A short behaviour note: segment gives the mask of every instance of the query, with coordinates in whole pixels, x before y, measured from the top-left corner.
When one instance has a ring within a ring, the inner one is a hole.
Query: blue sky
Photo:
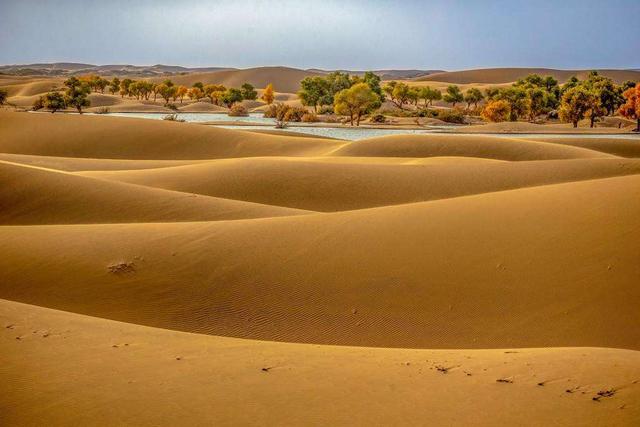
[[[329,0],[311,1],[265,0],[259,1],[237,0],[126,0],[97,1],[91,0],[0,0],[0,64],[65,61],[101,64],[124,63],[149,65],[158,63],[191,66],[230,66],[242,68],[263,65],[284,65],[302,68],[353,69],[416,68],[449,70],[492,67],[611,68],[640,68],[640,0],[563,1],[479,0],[389,1]]]

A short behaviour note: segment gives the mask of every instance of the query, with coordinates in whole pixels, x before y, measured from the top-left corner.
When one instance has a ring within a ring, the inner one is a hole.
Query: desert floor
[[[284,134],[230,130],[196,124],[87,115],[37,114],[0,111],[0,418],[5,425],[501,425],[632,426],[640,422],[640,142],[609,138],[514,138],[474,135],[397,135],[350,142]]]

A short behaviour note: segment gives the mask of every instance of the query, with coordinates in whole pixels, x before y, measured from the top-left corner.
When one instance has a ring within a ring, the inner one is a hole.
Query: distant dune
[[[424,77],[418,77],[415,81],[427,81],[446,82],[456,84],[483,83],[508,83],[513,82],[530,74],[535,73],[542,75],[551,75],[562,83],[574,76],[583,79],[587,76],[590,70],[561,70],[541,68],[489,68],[485,69],[446,72],[431,74]],[[598,70],[600,74],[611,78],[618,84],[627,80],[640,81],[640,72],[632,70]]]
[[[284,92],[293,93],[298,91],[300,87],[299,82],[304,78],[310,76],[322,76],[322,73],[285,67],[259,67],[239,70],[233,70],[199,73],[193,73],[176,76],[171,76],[171,80],[175,83],[190,86],[197,82],[201,82],[205,84],[222,84],[228,87],[239,87],[245,83],[249,83],[258,88],[265,88],[270,82],[278,92]],[[157,81],[162,81],[162,78],[158,78]]]

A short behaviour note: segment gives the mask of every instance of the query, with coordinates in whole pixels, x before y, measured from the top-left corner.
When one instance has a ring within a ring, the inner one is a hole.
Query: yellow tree
[[[183,99],[188,93],[188,88],[184,86],[181,85],[177,87],[176,92],[176,96],[180,99],[180,103],[183,103]]]
[[[191,100],[195,100],[196,101],[204,97],[204,94],[202,90],[198,87],[194,86],[188,90],[188,95]]]
[[[342,90],[335,95],[334,102],[334,109],[337,114],[345,115],[349,115],[352,127],[356,118],[356,125],[359,126],[361,116],[373,105],[379,101],[378,95],[365,83],[359,83],[352,86],[351,88]]]
[[[632,120],[637,120],[637,126],[635,131],[640,132],[640,81],[635,87],[627,89],[623,94],[626,101],[619,109],[619,113],[625,117]]]
[[[483,109],[481,114],[484,119],[488,121],[495,122],[501,122],[509,120],[511,113],[511,106],[507,101],[501,100],[495,101],[490,101]]]
[[[269,83],[266,87],[262,96],[261,95],[261,99],[269,105],[271,105],[274,101],[275,97],[274,96],[274,91],[273,84]]]

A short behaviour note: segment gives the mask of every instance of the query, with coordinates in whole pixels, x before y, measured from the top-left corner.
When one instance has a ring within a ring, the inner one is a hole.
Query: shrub
[[[386,121],[386,117],[382,114],[375,114],[370,118],[370,122],[375,123],[385,123]]]
[[[302,116],[301,121],[309,123],[310,122],[318,122],[319,120],[317,115],[313,113],[307,113]]]
[[[185,120],[183,119],[178,118],[178,115],[176,114],[170,114],[165,116],[164,116],[162,120],[169,121],[181,122],[185,122]]]
[[[507,101],[503,100],[499,100],[497,101],[490,101],[484,108],[481,114],[484,119],[491,122],[501,122],[509,120],[511,113],[511,109],[510,105]]]
[[[174,104],[172,103],[170,103],[166,105],[168,108],[174,111],[178,111],[178,107]]]
[[[334,109],[333,106],[322,106],[317,113],[322,115],[327,114],[331,115],[334,113]]]
[[[107,107],[99,107],[95,112],[95,114],[108,114],[110,111],[111,110]]]
[[[464,122],[464,115],[461,111],[457,110],[439,110],[438,113],[437,118],[443,121],[448,123],[463,124]]]
[[[35,111],[37,111],[43,108],[44,108],[45,103],[45,99],[44,96],[40,96],[39,98],[35,100],[32,106],[32,110]]]
[[[275,118],[277,114],[278,106],[284,104],[270,104],[264,111],[263,117],[266,118]]]
[[[325,117],[324,120],[327,123],[335,123],[339,122],[339,120],[337,116],[335,115],[329,115]]]
[[[228,116],[235,116],[233,117],[242,116],[248,116],[249,114],[247,108],[242,105],[238,104],[234,104],[236,105],[233,105],[228,113]]]
[[[292,107],[287,105],[288,109],[286,113],[286,117],[287,121],[292,122],[298,122],[302,121],[302,117],[309,112],[308,111],[307,109],[302,107]]]

